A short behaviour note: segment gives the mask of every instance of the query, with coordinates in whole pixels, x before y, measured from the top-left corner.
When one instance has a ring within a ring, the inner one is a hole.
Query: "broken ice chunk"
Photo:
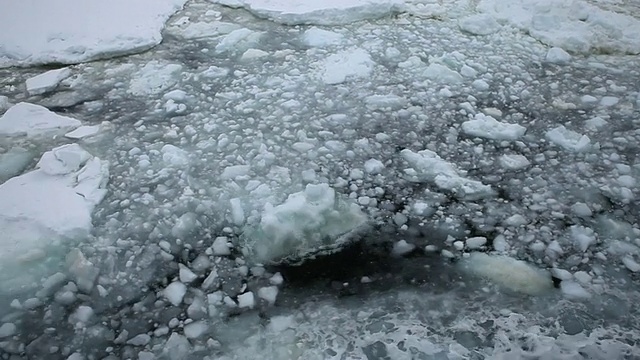
[[[428,150],[423,150],[416,153],[406,149],[401,151],[401,154],[413,169],[415,173],[414,179],[419,182],[425,181],[432,183],[441,189],[453,192],[457,198],[468,200],[474,200],[494,196],[495,194],[491,187],[480,182],[460,176],[454,165],[440,158],[435,152]]]
[[[494,140],[505,140],[512,141],[518,139],[526,132],[526,128],[517,124],[511,124],[498,121],[492,117],[481,114],[476,114],[473,120],[466,121],[462,123],[462,129],[465,134],[489,139]]]
[[[71,69],[67,67],[59,69],[51,70],[41,74],[37,75],[26,80],[26,88],[29,95],[38,95],[46,93],[51,91],[55,89],[61,81],[65,79],[71,75]]]
[[[590,147],[590,139],[586,135],[582,135],[576,132],[567,129],[562,125],[546,132],[546,138],[552,142],[568,150],[576,152],[580,152],[588,150]]]
[[[335,250],[351,240],[348,235],[367,223],[366,216],[355,203],[350,202],[338,196],[334,190],[326,184],[313,185],[309,183],[304,190],[290,195],[284,203],[276,206],[270,204],[266,205],[259,224],[245,227],[242,237],[245,249],[258,262],[278,262],[287,257],[302,259],[306,256],[320,250]]]
[[[15,105],[8,110],[0,119],[0,135],[11,136],[17,136],[25,134],[27,137],[32,138],[50,135],[62,134],[70,130],[72,130],[80,126],[81,122],[78,120],[56,114],[41,106],[23,102]]]

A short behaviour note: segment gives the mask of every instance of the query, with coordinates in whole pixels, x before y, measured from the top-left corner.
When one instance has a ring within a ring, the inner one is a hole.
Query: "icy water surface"
[[[162,44],[145,53],[72,66],[72,75],[51,92],[29,97],[23,83],[48,68],[0,69],[0,92],[12,103],[27,101],[82,121],[84,125],[102,125],[97,135],[75,141],[94,156],[109,162],[107,193],[92,215],[93,230],[88,238],[48,244],[46,261],[27,261],[0,276],[5,285],[0,291],[0,359],[640,359],[639,277],[640,239],[638,196],[640,130],[639,59],[636,54],[579,55],[556,61],[548,57],[549,47],[512,26],[482,36],[461,31],[455,19],[405,14],[326,28],[327,34],[307,25],[286,26],[253,17],[249,12],[195,1],[169,21]],[[0,139],[0,155],[20,145],[30,154],[16,175],[32,169],[45,151],[74,141],[59,137],[51,140]],[[462,266],[475,252],[506,255],[523,263],[493,262],[483,269]],[[328,246],[316,257],[308,255],[347,231],[345,248]],[[260,245],[292,255],[290,262],[267,258]],[[218,24],[196,31],[188,26],[205,22]],[[311,241],[287,236],[301,229]]]

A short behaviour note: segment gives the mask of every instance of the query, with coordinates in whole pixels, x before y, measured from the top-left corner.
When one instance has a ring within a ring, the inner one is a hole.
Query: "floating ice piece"
[[[293,260],[299,260],[317,252],[336,250],[352,239],[348,236],[366,224],[367,218],[357,205],[339,197],[333,189],[326,184],[313,185],[309,183],[304,190],[290,195],[284,203],[276,206],[269,204],[265,206],[260,223],[256,226],[246,226],[242,236],[245,249],[257,262],[278,262],[287,257]]]
[[[170,144],[166,144],[161,148],[163,162],[170,166],[177,167],[186,167],[189,163],[189,156],[187,152],[175,146]]]
[[[350,79],[364,78],[371,73],[375,64],[368,53],[362,49],[356,48],[343,51],[329,56],[321,64],[321,79],[327,84],[333,85],[342,83]]]
[[[269,53],[265,51],[258,49],[254,49],[252,48],[247,50],[242,54],[241,59],[243,61],[250,61],[268,56],[269,56]]]
[[[630,271],[633,272],[640,272],[640,264],[637,263],[633,258],[633,257],[627,255],[622,257],[622,262],[625,267]]]
[[[162,39],[161,32],[167,19],[182,7],[186,0],[117,0],[110,1],[88,0],[69,0],[41,1],[27,0],[13,3],[9,6],[4,6],[0,16],[0,67],[21,66],[50,63],[58,63],[71,64],[143,51],[160,43]]]
[[[485,14],[475,14],[463,18],[458,21],[458,24],[461,30],[476,35],[487,35],[498,32],[502,27],[492,16]]]
[[[474,252],[468,257],[462,259],[459,264],[464,271],[472,275],[479,276],[508,289],[530,295],[539,295],[553,288],[553,284],[550,274],[546,271],[536,268],[525,262],[506,256]]]
[[[391,253],[396,256],[403,256],[413,251],[416,247],[414,244],[410,244],[405,240],[401,240],[395,243],[394,244]]]
[[[567,298],[571,300],[579,300],[591,298],[591,294],[586,290],[578,283],[574,281],[569,280],[565,280],[560,283],[560,288],[563,295]]]
[[[540,41],[551,46],[562,48],[570,52],[589,53],[597,51],[636,54],[640,54],[640,39],[637,35],[640,31],[640,20],[634,17],[604,10],[583,0],[568,1],[560,0],[515,0],[511,1],[493,0],[481,0],[478,4],[477,9],[482,12],[493,16],[500,22],[507,22],[521,29]]]
[[[415,175],[414,178],[418,181],[426,181],[434,184],[441,189],[451,191],[459,198],[468,200],[472,200],[494,196],[495,194],[491,187],[480,182],[460,176],[454,165],[440,158],[435,152],[428,150],[423,150],[416,153],[406,149],[401,151],[401,156],[411,165],[413,171],[404,171],[410,175]]]
[[[561,64],[565,64],[570,62],[572,58],[571,55],[561,48],[557,47],[553,47],[548,50],[546,55],[545,60],[550,63]]]
[[[271,305],[275,304],[277,297],[279,291],[277,286],[266,286],[268,287],[263,287],[258,290],[258,297],[267,301],[268,304]]]
[[[0,136],[14,136],[25,135],[30,138],[61,134],[74,129],[80,126],[81,122],[75,119],[55,114],[44,107],[28,103],[22,102],[11,107],[0,119]]]
[[[379,173],[384,170],[385,166],[384,165],[380,160],[374,159],[370,159],[366,161],[365,160],[364,167],[365,171],[370,174],[374,175]]]
[[[177,306],[181,304],[184,297],[187,291],[186,285],[179,281],[175,281],[168,285],[162,292],[162,293],[172,305]]]
[[[262,34],[261,32],[256,32],[246,28],[242,28],[240,29],[234,30],[229,33],[223,37],[221,41],[216,45],[215,50],[218,53],[231,52],[236,51],[240,51],[245,50],[257,44]]]
[[[258,17],[266,18],[279,23],[290,25],[305,24],[328,25],[340,25],[362,20],[379,18],[404,11],[404,0],[328,0],[318,1],[296,0],[209,0],[209,1],[236,8],[241,6]]]
[[[332,45],[337,44],[343,41],[344,37],[343,35],[335,32],[322,29],[316,27],[312,27],[305,31],[302,37],[303,42],[307,45],[313,47],[324,47]]]
[[[593,230],[589,228],[582,226],[578,225],[574,225],[570,227],[571,238],[574,242],[579,250],[585,252],[589,247],[589,246],[596,242],[596,236]]]
[[[529,166],[530,162],[525,156],[517,154],[506,154],[499,157],[499,162],[502,167],[509,170],[517,170],[525,168]]]
[[[567,129],[562,125],[546,132],[546,138],[552,142],[568,150],[576,152],[580,152],[588,150],[590,147],[590,141],[589,137]]]
[[[95,135],[100,132],[102,126],[98,125],[94,125],[92,126],[81,126],[75,130],[65,134],[65,137],[73,139],[81,139]]]
[[[526,128],[517,124],[511,124],[498,121],[492,117],[480,113],[475,115],[474,119],[463,122],[461,127],[465,134],[489,139],[494,140],[506,140],[513,141],[523,136],[526,131]]]
[[[59,69],[51,70],[41,74],[35,76],[26,80],[26,88],[29,95],[38,95],[46,93],[51,91],[55,89],[61,81],[67,78],[71,75],[71,69],[67,67]]]
[[[243,294],[239,295],[238,296],[238,306],[241,308],[253,308],[255,305],[255,299],[254,294],[250,291]]]
[[[200,321],[196,321],[188,324],[184,326],[184,333],[187,338],[191,339],[195,339],[199,338],[206,333],[206,332],[209,328],[209,326],[204,322]]]
[[[72,239],[81,239],[89,235],[92,228],[91,214],[95,206],[102,200],[106,193],[105,187],[108,179],[108,163],[90,155],[76,144],[56,148],[44,154],[38,164],[38,169],[9,180],[0,186],[0,227],[4,233],[0,243],[0,267],[4,278],[8,268],[20,271],[21,267],[17,266],[33,254],[38,253],[45,257],[48,248],[63,240]]]
[[[424,71],[424,75],[429,79],[442,83],[446,83],[453,84],[459,83],[463,81],[462,75],[456,71],[451,69],[444,65],[437,63],[431,63]]]
[[[184,26],[173,26],[167,29],[171,35],[187,40],[200,39],[210,37],[215,37],[227,34],[242,27],[240,25],[224,22],[215,21],[213,22],[190,22]]]
[[[389,108],[395,110],[403,108],[408,102],[405,98],[390,94],[385,95],[372,95],[365,98],[365,102],[366,106],[370,109],[385,109]]]
[[[133,95],[140,96],[156,95],[164,91],[176,83],[183,67],[177,64],[166,64],[153,60],[144,65],[143,67],[133,74],[130,82],[128,92]]]

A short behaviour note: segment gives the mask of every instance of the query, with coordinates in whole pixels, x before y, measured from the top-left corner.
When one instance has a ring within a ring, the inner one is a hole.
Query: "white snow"
[[[346,24],[357,21],[378,18],[399,12],[404,11],[404,0],[329,0],[317,1],[295,0],[209,0],[209,1],[236,8],[241,6],[258,17],[266,18],[276,22],[289,25],[304,24],[330,25]]]
[[[38,162],[37,169],[23,175],[10,179],[0,186],[0,226],[3,230],[3,237],[0,243],[0,267],[4,268],[23,259],[32,259],[35,253],[45,257],[47,247],[55,245],[57,242],[68,239],[81,239],[88,236],[92,228],[91,215],[94,207],[102,200],[106,193],[105,187],[108,179],[108,163],[92,156],[76,144],[60,146],[45,153]]]
[[[342,83],[348,80],[357,79],[365,77],[371,73],[375,64],[368,52],[358,47],[353,49],[345,50],[329,56],[319,64],[321,69],[320,74],[322,81],[327,84],[334,85]]]
[[[640,54],[640,39],[637,35],[640,31],[640,20],[634,17],[604,10],[583,0],[566,1],[562,0],[514,0],[510,1],[496,0],[481,0],[478,4],[477,9],[496,18],[498,22],[507,22],[524,31],[536,39],[550,46],[558,47],[570,52],[582,53],[601,52],[614,52],[632,54]]]
[[[530,165],[530,161],[523,155],[515,154],[506,154],[499,157],[499,162],[502,167],[509,170],[517,170],[525,168]]]
[[[276,261],[289,255],[299,255],[322,246],[331,246],[340,241],[342,236],[364,225],[367,221],[366,215],[362,213],[358,205],[338,197],[335,191],[326,184],[308,184],[303,191],[291,194],[284,203],[274,206],[267,202],[263,211],[260,223],[256,226],[250,226],[245,229],[243,236],[246,248],[254,257],[258,261]]]
[[[565,127],[561,125],[557,127],[546,132],[546,138],[552,142],[564,148],[564,149],[576,152],[581,152],[590,149],[590,144],[591,142],[589,137],[565,128]]]
[[[58,135],[74,129],[80,126],[81,122],[78,120],[56,114],[39,105],[22,102],[11,107],[0,119],[0,136],[16,136],[25,135],[30,138]]]
[[[495,193],[490,186],[485,185],[478,181],[462,177],[454,165],[444,160],[434,152],[430,150],[423,150],[416,153],[410,150],[406,149],[401,151],[401,155],[409,164],[413,168],[405,170],[405,173],[417,182],[426,181],[432,183],[444,190],[451,191],[459,198],[473,200],[493,196]]]
[[[536,295],[541,294],[553,288],[551,277],[549,273],[543,270],[534,267],[525,262],[507,256],[497,255],[493,255],[475,252],[471,253],[469,257],[464,258],[459,262],[463,270],[473,275],[482,277],[488,280],[513,291],[519,292],[531,295]]]
[[[58,63],[71,64],[146,50],[160,43],[162,39],[161,32],[167,19],[182,7],[186,0],[115,0],[108,1],[94,0],[63,0],[49,1],[25,0],[3,5],[0,17],[0,67],[21,66],[50,63]]]
[[[526,128],[517,124],[510,124],[498,121],[492,117],[480,113],[475,115],[474,119],[463,122],[461,126],[465,134],[495,140],[507,140],[512,141],[518,139],[526,132]]]
[[[162,292],[164,296],[172,305],[177,306],[181,304],[184,297],[187,291],[186,285],[179,281],[175,281],[168,285]]]
[[[343,35],[335,32],[322,29],[316,27],[312,27],[305,31],[302,37],[304,43],[309,46],[314,47],[325,47],[341,43],[345,37]]]
[[[476,35],[487,35],[498,32],[501,28],[501,25],[496,21],[494,17],[486,14],[475,14],[459,19],[458,24],[461,30]]]
[[[29,95],[38,95],[46,93],[51,91],[55,89],[61,81],[67,78],[71,75],[71,69],[67,67],[59,69],[51,70],[33,77],[26,80],[26,88]]]

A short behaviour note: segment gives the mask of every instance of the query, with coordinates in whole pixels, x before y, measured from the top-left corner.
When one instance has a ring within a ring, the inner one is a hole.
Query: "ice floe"
[[[29,95],[38,95],[46,93],[51,91],[55,89],[61,81],[71,76],[71,69],[67,67],[59,69],[51,70],[41,74],[35,76],[26,80],[26,88]]]
[[[322,1],[289,0],[209,0],[209,1],[236,8],[242,7],[259,17],[266,18],[276,22],[289,25],[304,24],[331,25],[346,24],[361,20],[378,18],[400,12],[405,9],[403,0],[329,0]]]
[[[63,134],[80,126],[81,122],[78,120],[56,114],[39,105],[21,102],[11,107],[0,119],[0,135],[9,136],[26,136],[29,138],[33,138],[58,135]]]
[[[9,6],[3,6],[0,17],[0,68],[12,66],[26,66],[38,64],[55,63],[73,64],[103,58],[138,52],[148,49],[160,43],[162,39],[161,32],[168,18],[181,8],[187,0],[137,0],[133,2],[126,0],[117,0],[106,2],[95,0],[60,0],[56,2],[29,0],[13,3]]]
[[[469,135],[495,140],[507,140],[512,141],[517,139],[524,135],[526,128],[518,124],[511,124],[498,121],[492,117],[481,114],[476,114],[474,119],[466,121],[461,125],[463,132]]]

